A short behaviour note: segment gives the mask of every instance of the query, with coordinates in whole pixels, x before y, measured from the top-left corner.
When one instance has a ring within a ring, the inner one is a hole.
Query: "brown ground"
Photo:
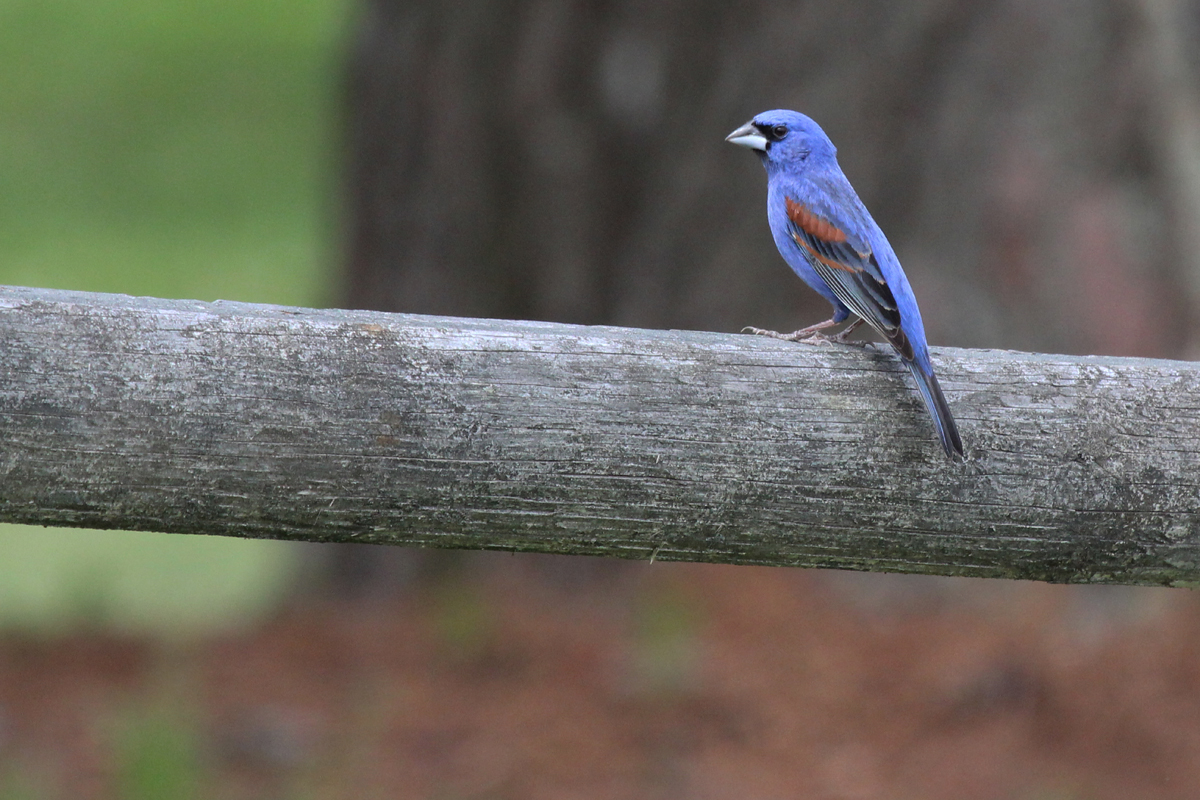
[[[1184,590],[1101,590],[989,581],[944,581],[763,568],[598,563],[594,560],[476,555],[438,581],[425,581],[389,597],[349,601],[307,594],[257,628],[179,645],[94,633],[0,640],[0,798],[114,798],[182,796],[226,798],[823,798],[1081,800],[1200,797],[1200,596]]]

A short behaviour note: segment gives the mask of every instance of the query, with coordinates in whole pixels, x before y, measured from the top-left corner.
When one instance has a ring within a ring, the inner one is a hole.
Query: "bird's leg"
[[[863,323],[864,319],[858,318],[837,334],[829,338],[834,342],[842,344],[863,345],[863,341],[849,341],[848,336]]]
[[[835,336],[829,337],[820,332],[826,329],[840,324],[845,320],[840,320],[835,317],[829,319],[787,334],[751,327],[743,327],[743,333],[748,332],[755,335],[760,335],[787,341],[808,341],[812,343],[822,343],[827,342],[848,343],[845,337],[862,323],[862,319],[857,319],[844,330]]]

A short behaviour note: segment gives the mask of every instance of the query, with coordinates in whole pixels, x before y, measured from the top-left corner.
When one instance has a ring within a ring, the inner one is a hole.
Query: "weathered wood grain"
[[[1200,579],[1200,365],[1166,361],[935,349],[934,359],[968,449],[966,465],[946,461],[909,379],[892,355],[873,347],[799,345],[750,336],[176,301],[0,287],[0,521],[324,541],[349,541],[1070,581],[1184,585]]]

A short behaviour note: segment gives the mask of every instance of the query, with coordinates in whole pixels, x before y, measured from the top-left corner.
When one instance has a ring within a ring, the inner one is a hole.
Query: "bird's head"
[[[803,167],[808,162],[822,164],[835,159],[836,149],[824,132],[811,118],[794,111],[780,109],[762,112],[727,136],[726,141],[757,151],[768,169],[788,166]]]

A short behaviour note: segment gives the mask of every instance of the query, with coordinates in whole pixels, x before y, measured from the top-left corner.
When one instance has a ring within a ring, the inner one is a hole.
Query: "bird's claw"
[[[831,337],[825,337],[829,342],[845,345],[860,347],[864,347],[869,343],[861,339],[854,339],[849,336],[851,330],[847,329]]]
[[[749,333],[754,335],[765,336],[786,341],[805,341],[813,343],[829,342],[831,340],[818,332],[814,331],[797,331],[792,333],[786,334],[774,331],[748,326],[742,329],[742,333]]]
[[[812,344],[840,344],[863,345],[863,341],[847,339],[850,328],[833,336],[824,335],[820,330],[803,329],[790,333],[784,333],[748,326],[743,328],[741,332],[794,342],[802,342]]]

